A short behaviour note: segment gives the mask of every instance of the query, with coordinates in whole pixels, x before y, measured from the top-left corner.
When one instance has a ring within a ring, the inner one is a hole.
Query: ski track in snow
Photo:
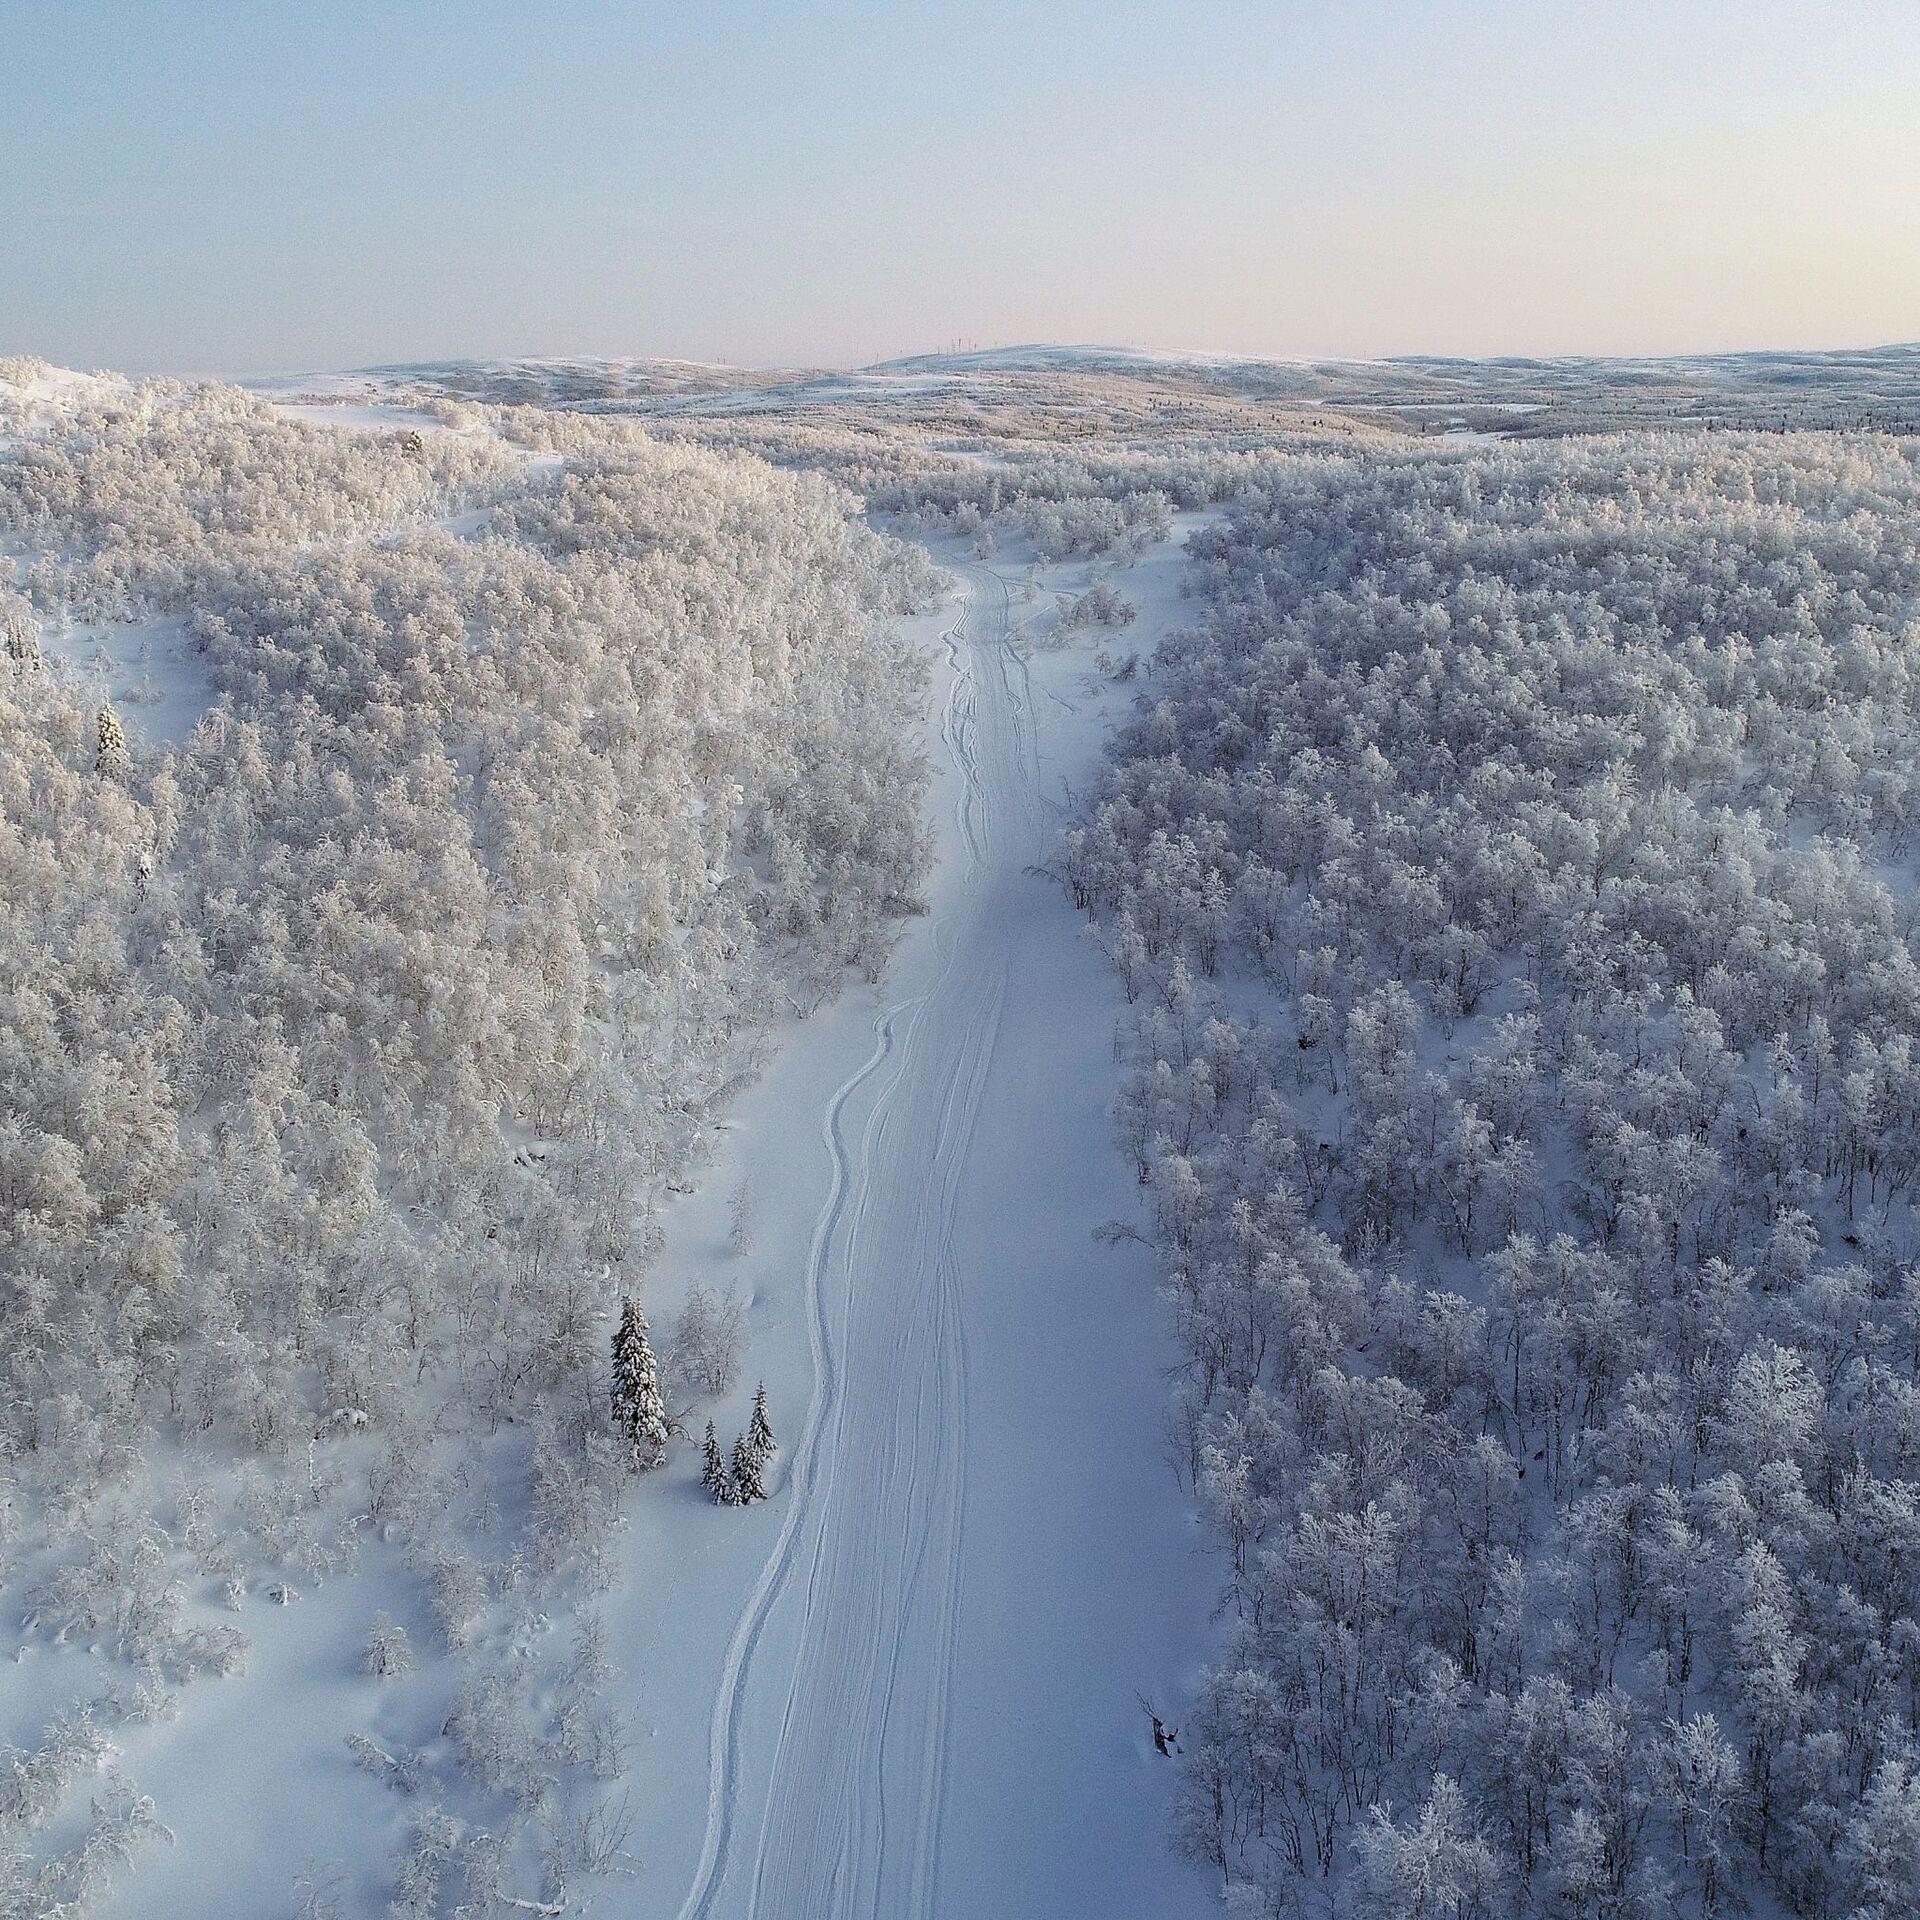
[[[705,1840],[679,1920],[925,1920],[942,1907],[942,1855],[968,1506],[969,1360],[958,1246],[968,1167],[1009,993],[1008,892],[1049,846],[1060,805],[1044,797],[1032,673],[1011,635],[1009,586],[990,568],[966,567],[960,609],[942,637],[951,674],[938,732],[953,786],[956,881],[934,926],[924,986],[881,1007],[871,1054],[831,1097],[822,1129],[833,1170],[810,1246],[805,1295],[817,1386],[787,1477],[784,1525],[732,1636],[711,1718]],[[871,1087],[871,1106],[850,1145],[847,1110]]]

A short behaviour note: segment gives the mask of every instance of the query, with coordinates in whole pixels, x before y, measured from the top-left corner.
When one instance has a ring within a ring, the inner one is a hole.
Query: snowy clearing
[[[798,1914],[1043,1915],[1211,1910],[1201,1881],[1169,1860],[1162,1836],[1170,1774],[1137,1696],[1177,1697],[1214,1581],[1164,1454],[1161,1407],[1171,1350],[1148,1263],[1094,1243],[1093,1228],[1139,1204],[1107,1141],[1115,1072],[1103,961],[1032,864],[1050,851],[1065,789],[1092,771],[1104,729],[1080,649],[1026,658],[1012,635],[1029,608],[990,567],[962,564],[960,600],[942,615],[935,801],[942,837],[928,916],[901,945],[886,983],[791,1032],[764,1081],[739,1103],[728,1153],[668,1231],[667,1272],[726,1262],[722,1198],[743,1177],[770,1227],[748,1264],[784,1276],[755,1345],[812,1384],[768,1507],[742,1522],[689,1497],[636,1521],[635,1557],[699,1566],[701,1577],[636,1596],[654,1643],[679,1650],[680,1679],[647,1688],[655,1761],[638,1783],[653,1841],[648,1877],[688,1886],[683,1920]],[[713,1693],[714,1619],[722,1579],[746,1593]],[[1170,548],[1127,579],[1163,612],[1178,554]],[[688,1779],[683,1758],[692,1737],[710,1746],[710,1775]],[[709,1545],[717,1530],[751,1528],[753,1547]]]

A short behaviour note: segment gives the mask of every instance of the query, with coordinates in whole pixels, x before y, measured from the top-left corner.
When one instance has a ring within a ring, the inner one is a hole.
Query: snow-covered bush
[[[1106,580],[1098,580],[1077,596],[1064,600],[1059,617],[1059,625],[1069,632],[1092,626],[1122,628],[1133,623],[1138,610]]]
[[[712,1398],[728,1393],[737,1380],[744,1360],[746,1341],[745,1310],[731,1287],[721,1292],[696,1282],[690,1289],[674,1324],[669,1350],[669,1365],[674,1376],[692,1391]]]
[[[235,1628],[199,1626],[188,1619],[181,1571],[158,1528],[134,1509],[116,1506],[83,1533],[80,1554],[58,1561],[30,1595],[24,1625],[61,1641],[79,1639],[108,1641],[120,1656],[144,1670],[183,1679],[202,1672],[231,1673],[244,1659],[246,1640]]]
[[[41,1825],[52,1815],[75,1780],[98,1772],[111,1752],[110,1742],[89,1708],[81,1708],[62,1715],[49,1725],[39,1748],[29,1751],[12,1748],[0,1749],[0,1818],[32,1827]]]
[[[23,1920],[65,1920],[82,1913],[142,1848],[156,1841],[171,1843],[173,1835],[158,1819],[152,1801],[119,1774],[109,1771],[94,1795],[87,1826],[76,1844],[45,1862],[13,1890],[0,1878],[0,1890],[12,1895],[7,1911]],[[7,1870],[0,1860],[0,1876]]]
[[[369,1630],[363,1651],[363,1665],[368,1674],[383,1680],[403,1677],[415,1670],[416,1662],[411,1642],[404,1628],[384,1612],[376,1615]]]

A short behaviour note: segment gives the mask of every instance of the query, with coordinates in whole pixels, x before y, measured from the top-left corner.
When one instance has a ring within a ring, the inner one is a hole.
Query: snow
[[[39,633],[43,656],[58,677],[97,688],[99,699],[112,701],[129,736],[150,745],[181,742],[213,701],[215,692],[185,618],[171,614],[133,621],[47,622]]]
[[[352,1913],[378,1913],[385,1895],[385,1848],[368,1842],[385,1827],[394,1797],[354,1765],[344,1741],[355,1732],[393,1740],[383,1723],[401,1703],[382,1696],[382,1682],[362,1674],[359,1655],[375,1613],[383,1608],[409,1626],[420,1609],[400,1568],[383,1566],[316,1585],[296,1574],[289,1579],[294,1597],[279,1606],[268,1595],[276,1580],[260,1579],[239,1622],[252,1639],[246,1676],[201,1680],[181,1693],[178,1723],[117,1733],[131,1777],[154,1796],[175,1844],[144,1853],[98,1908],[110,1920],[193,1914],[197,1920],[245,1920],[284,1909],[295,1876],[322,1863],[340,1865]]]
[[[1094,1227],[1138,1214],[1137,1192],[1109,1142],[1114,994],[1103,962],[1054,888],[1028,870],[1052,848],[1064,786],[1093,772],[1107,711],[1081,687],[1089,644],[1024,660],[1009,637],[1022,610],[1000,573],[941,552],[962,574],[958,600],[921,631],[942,641],[934,703],[940,855],[929,903],[878,990],[856,993],[792,1030],[764,1078],[735,1105],[726,1152],[670,1222],[662,1275],[753,1286],[749,1375],[727,1406],[722,1438],[744,1423],[754,1380],[765,1375],[780,1443],[766,1506],[734,1513],[706,1502],[694,1448],[637,1502],[610,1637],[659,1654],[628,1675],[647,1734],[632,1772],[636,1856],[650,1885],[686,1889],[681,1920],[838,1914],[1039,1916],[1212,1912],[1203,1884],[1166,1852],[1162,1806],[1174,1768],[1155,1752],[1138,1696],[1180,1697],[1214,1582],[1161,1439],[1165,1369],[1175,1358],[1145,1250],[1096,1246]],[[1146,619],[1172,613],[1178,554],[1170,547],[1125,578]],[[742,1260],[727,1245],[727,1205],[742,1178],[753,1193],[755,1249]]]
[[[268,395],[282,416],[311,424],[365,431],[447,431],[446,424],[420,409],[392,403],[309,400],[284,400]]]
[[[40,364],[30,376],[18,382],[0,382],[0,420],[14,414],[14,428],[39,432],[84,408],[112,403],[126,398],[132,391],[131,383],[122,375]]]

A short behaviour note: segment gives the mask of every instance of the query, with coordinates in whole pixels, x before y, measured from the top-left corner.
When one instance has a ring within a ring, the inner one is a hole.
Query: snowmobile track
[[[988,567],[963,565],[960,604],[938,640],[946,656],[935,759],[952,789],[932,915],[904,949],[883,992],[870,1053],[828,1100],[821,1129],[831,1171],[807,1252],[804,1296],[815,1389],[785,1480],[770,1490],[787,1511],[731,1636],[710,1718],[705,1833],[679,1920],[958,1920],[984,1875],[1031,1902],[1040,1898],[1035,1874],[982,1853],[981,1796],[1002,1805],[1025,1786],[1017,1754],[981,1732],[1008,1659],[1003,1636],[1016,1617],[1063,1622],[1047,1603],[1049,1559],[981,1581],[971,1526],[991,1554],[1023,1519],[996,1455],[1009,1418],[1006,1333],[1024,1327],[1058,1340],[1036,1270],[1001,1269],[980,1228],[1007,1183],[997,1151],[1047,1124],[1023,1050],[1006,1040],[1013,1005],[1030,1025],[1047,991],[1030,963],[1029,929],[1056,925],[1031,870],[1051,845],[1060,804],[1044,794],[1043,687],[1013,638],[1008,583]],[[1081,1787],[1126,1761],[1111,1748],[1056,1789],[1077,1835]],[[1080,1177],[1078,1159],[1049,1139],[1039,1157],[1070,1188]],[[1098,1659],[1081,1667],[1091,1686],[1117,1693]],[[975,1382],[969,1351],[976,1339],[993,1356]],[[990,1100],[1001,1117],[995,1139],[982,1128]],[[1046,1551],[1064,1555],[1065,1521]]]

